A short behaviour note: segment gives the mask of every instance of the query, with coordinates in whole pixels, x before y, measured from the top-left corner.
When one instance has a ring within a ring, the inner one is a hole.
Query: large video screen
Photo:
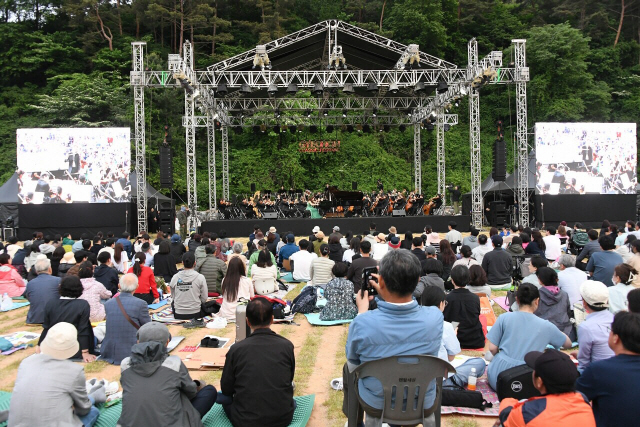
[[[637,144],[635,123],[537,123],[535,128],[536,148],[536,179],[537,189],[540,194],[635,194],[637,179]]]
[[[42,204],[87,202],[92,203],[121,203],[130,201],[131,187],[129,176],[130,168],[130,128],[47,128],[45,129],[17,129],[18,196],[22,204]]]

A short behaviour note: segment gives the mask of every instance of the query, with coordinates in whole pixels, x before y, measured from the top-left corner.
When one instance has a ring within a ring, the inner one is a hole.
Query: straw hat
[[[325,236],[323,232],[322,231],[318,231],[316,234],[316,238],[321,241],[322,240],[326,237]]]
[[[388,231],[389,231],[389,233],[393,234],[397,234],[397,231],[395,226],[391,226]]]
[[[40,345],[41,352],[57,359],[63,360],[68,359],[76,354],[80,348],[77,338],[77,331],[74,325],[66,322],[59,322],[49,329],[47,335]]]
[[[386,235],[382,233],[379,233],[376,237],[377,242],[380,243],[385,243],[386,241]]]
[[[441,239],[440,238],[438,233],[434,232],[433,232],[428,235],[427,236],[427,242],[428,244],[433,243],[439,243]]]
[[[62,262],[69,264],[74,264],[76,263],[73,252],[66,252],[62,259]]]

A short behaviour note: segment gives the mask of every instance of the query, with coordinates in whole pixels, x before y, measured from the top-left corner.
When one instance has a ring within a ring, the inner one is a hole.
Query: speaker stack
[[[490,201],[492,217],[491,225],[497,227],[503,226],[506,222],[507,211],[506,208],[506,203],[503,201]]]
[[[493,154],[493,169],[492,178],[497,182],[506,181],[506,168],[507,164],[506,151],[506,143],[504,139],[504,131],[502,121],[497,121],[498,135],[494,143]]]
[[[173,188],[173,172],[172,151],[170,146],[166,145],[161,145],[159,149],[160,176],[160,184],[161,188]]]
[[[173,200],[169,201],[161,201],[158,206],[159,216],[159,226],[160,230],[171,235],[175,232],[175,209]]]

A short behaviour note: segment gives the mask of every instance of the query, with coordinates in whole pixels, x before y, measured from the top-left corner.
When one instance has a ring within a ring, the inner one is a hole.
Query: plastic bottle
[[[0,310],[5,311],[7,311],[11,309],[13,305],[13,301],[12,300],[8,295],[9,294],[5,292],[2,298],[2,302],[0,306]]]
[[[472,368],[468,380],[468,390],[475,391],[476,389],[477,376],[475,368]]]

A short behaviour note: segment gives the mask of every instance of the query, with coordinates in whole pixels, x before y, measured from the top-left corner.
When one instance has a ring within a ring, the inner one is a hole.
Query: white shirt
[[[289,259],[294,262],[292,275],[294,280],[305,281],[311,280],[310,271],[311,262],[316,258],[317,258],[317,254],[313,253],[310,253],[306,250],[301,250],[291,255]]]
[[[560,256],[562,254],[561,249],[561,243],[559,239],[556,235],[548,235],[543,238],[546,248],[545,253],[545,257],[549,260],[557,260]]]
[[[573,308],[574,303],[581,301],[582,297],[579,290],[582,283],[586,282],[588,279],[587,273],[575,267],[571,267],[558,272],[558,287],[563,291],[567,293],[569,297],[571,306]]]
[[[384,243],[376,243],[373,247],[372,249],[373,253],[373,258],[378,261],[380,261],[384,256],[388,252],[389,248],[388,244],[386,242]]]
[[[481,264],[484,256],[486,253],[490,252],[494,249],[493,248],[486,245],[480,245],[475,248],[472,251],[473,258],[475,258],[478,263]]]
[[[464,258],[464,257],[454,262],[452,268],[457,266],[460,265],[467,266],[465,267],[469,268],[474,265],[479,265],[478,261],[472,258]]]
[[[457,230],[456,229],[452,229],[445,235],[445,239],[454,244],[463,240],[461,233]]]
[[[353,256],[355,255],[355,251],[352,249],[348,249],[344,251],[342,261],[345,262],[351,263],[352,261]]]
[[[614,314],[624,310],[626,311],[628,309],[627,302],[627,295],[631,290],[636,289],[631,285],[627,285],[619,283],[613,286],[608,288],[609,294],[609,310]]]

